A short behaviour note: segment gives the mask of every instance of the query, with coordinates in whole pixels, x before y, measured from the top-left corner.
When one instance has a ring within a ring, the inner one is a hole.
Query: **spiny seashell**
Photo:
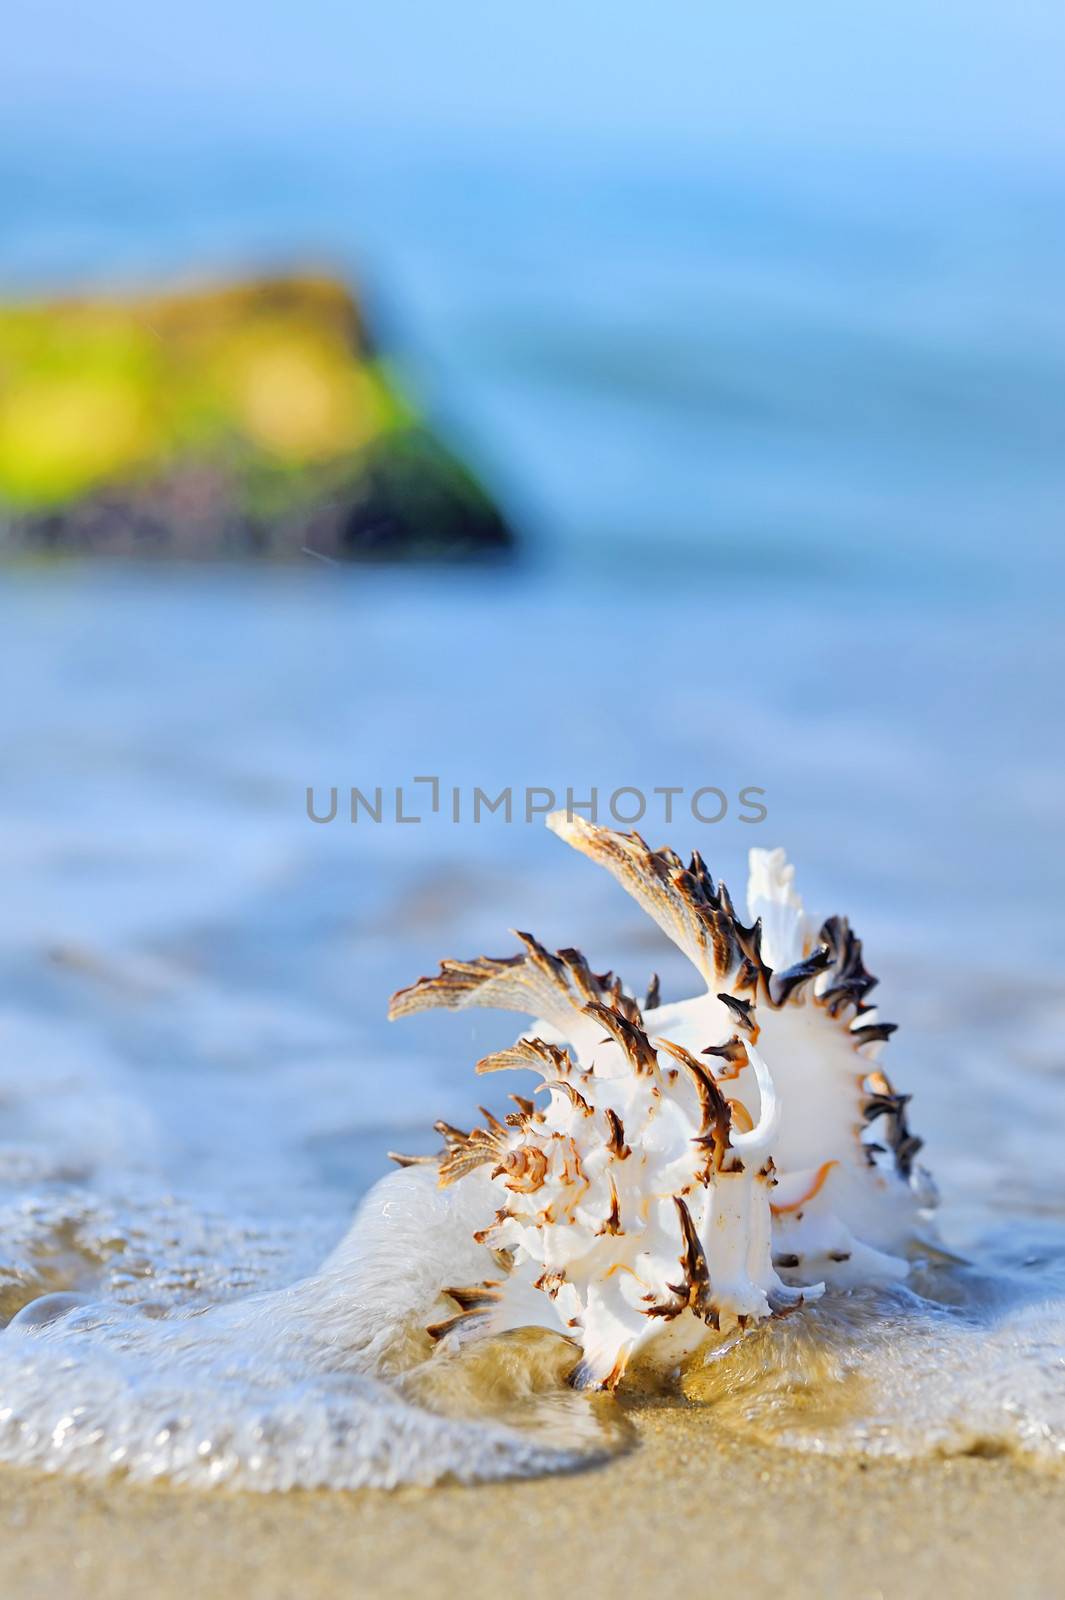
[[[709,1327],[725,1331],[779,1314],[821,1294],[825,1283],[881,1282],[903,1277],[936,1192],[915,1159],[921,1142],[909,1132],[906,1096],[895,1092],[876,1060],[892,1030],[866,1001],[874,984],[846,920],[831,917],[814,936],[782,851],[750,851],[749,926],[740,921],[723,882],[716,885],[697,854],[687,866],[670,850],[651,851],[637,834],[618,834],[558,812],[548,823],[563,839],[608,868],[694,963],[707,988],[694,999],[662,1006],[655,981],[642,1009],[611,973],[596,975],[576,949],[550,953],[528,934],[519,934],[524,953],[508,958],[453,962],[392,998],[393,1018],[431,1007],[495,1006],[537,1017],[534,1031],[477,1064],[478,1073],[529,1067],[542,1076],[541,1101],[513,1095],[516,1110],[465,1133],[441,1122],[440,1184],[458,1183],[490,1163],[485,1222],[476,1237],[493,1251],[499,1276],[447,1291],[459,1312],[430,1330],[437,1338],[540,1324],[566,1334],[582,1348],[576,1382],[614,1388],[632,1357],[647,1347],[668,1361],[696,1346]]]

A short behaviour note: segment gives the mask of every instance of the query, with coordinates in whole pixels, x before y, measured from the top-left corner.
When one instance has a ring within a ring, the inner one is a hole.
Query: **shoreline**
[[[0,1469],[0,1583],[19,1598],[55,1594],[58,1574],[67,1596],[107,1600],[150,1594],[156,1600],[255,1592],[256,1600],[366,1594],[383,1597],[542,1600],[553,1581],[582,1597],[713,1590],[774,1596],[801,1588],[811,1597],[905,1595],[907,1600],[992,1591],[1023,1597],[1062,1594],[1060,1531],[1065,1513],[1065,1479],[992,1455],[891,1463],[804,1455],[719,1435],[704,1407],[634,1398],[626,1407],[638,1435],[633,1449],[603,1465],[570,1475],[476,1486],[257,1494],[92,1482]]]

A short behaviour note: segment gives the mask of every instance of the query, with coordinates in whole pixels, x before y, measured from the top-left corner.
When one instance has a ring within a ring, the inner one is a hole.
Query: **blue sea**
[[[1065,216],[1047,179],[836,160],[798,171],[759,163],[658,168],[573,154],[348,146],[216,153],[193,135],[147,152],[91,134],[38,149],[31,177],[10,148],[0,155],[6,287],[23,291],[314,262],[352,272],[395,369],[502,497],[523,535],[510,570],[184,569],[23,566],[0,578],[3,696],[0,966],[0,1283],[6,1315],[45,1291],[155,1322],[282,1286],[316,1269],[394,1148],[432,1150],[436,1117],[467,1125],[479,1098],[471,1064],[513,1031],[492,1013],[384,1022],[389,993],[447,957],[510,953],[516,926],[617,969],[636,988],[657,968],[669,999],[684,994],[684,969],[614,886],[532,821],[469,816],[472,789],[610,795],[620,788],[720,788],[730,805],[716,824],[654,798],[638,826],[654,842],[695,849],[739,892],[749,845],[786,846],[813,909],[851,915],[899,1032],[887,1056],[942,1192],[942,1238],[977,1277],[937,1356],[959,1427],[903,1405],[904,1384],[886,1376],[883,1413],[836,1444],[907,1454],[992,1442],[1046,1464],[1061,1460],[1065,1069],[1061,528],[1065,464]],[[0,1457],[41,1465],[165,1472],[123,1372],[141,1336],[126,1325],[91,1359],[70,1331],[66,1387],[42,1358],[0,1351]],[[392,1403],[360,1391],[344,1430],[269,1445],[205,1453],[215,1477],[250,1484],[377,1481],[357,1441]],[[164,1400],[210,1431],[209,1405],[243,1438],[215,1367],[210,1384],[182,1359]],[[350,787],[403,795],[417,822],[346,820]],[[439,1440],[430,1434],[389,1472],[424,1480]],[[315,825],[306,802],[337,787],[338,818]],[[742,788],[761,790],[766,819],[741,821]],[[438,777],[445,803],[427,809],[425,775]],[[251,1342],[226,1356],[250,1374]]]
[[[286,138],[191,125],[160,133],[157,120],[139,133],[91,126],[8,136],[0,148],[0,240],[4,287],[28,293],[88,284],[133,284],[311,263],[346,272],[362,290],[376,336],[410,389],[477,464],[526,530],[528,555],[558,572],[610,564],[720,581],[730,573],[802,593],[826,585],[941,590],[948,605],[973,590],[1028,592],[1034,569],[1061,576],[1065,363],[1065,176],[1046,164],[1030,172],[992,164],[799,149],[790,163],[752,149],[667,157],[586,144],[435,141],[306,125]]]

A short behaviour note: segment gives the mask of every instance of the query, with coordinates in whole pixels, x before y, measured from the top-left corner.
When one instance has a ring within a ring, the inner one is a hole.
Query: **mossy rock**
[[[373,350],[358,307],[343,285],[328,278],[292,277],[232,285],[210,291],[126,300],[89,299],[0,307],[0,549],[173,556],[296,555],[305,548],[338,558],[470,557],[509,549],[511,530],[484,490],[420,419]]]

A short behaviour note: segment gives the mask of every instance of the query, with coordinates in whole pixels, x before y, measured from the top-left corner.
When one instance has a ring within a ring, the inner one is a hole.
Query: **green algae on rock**
[[[371,341],[356,301],[342,284],[326,277],[289,276],[159,296],[81,298],[0,306],[0,553],[45,552],[184,557],[296,556],[303,550],[338,559],[472,558],[507,551],[513,536],[503,516],[471,473],[447,450],[404,396]]]

